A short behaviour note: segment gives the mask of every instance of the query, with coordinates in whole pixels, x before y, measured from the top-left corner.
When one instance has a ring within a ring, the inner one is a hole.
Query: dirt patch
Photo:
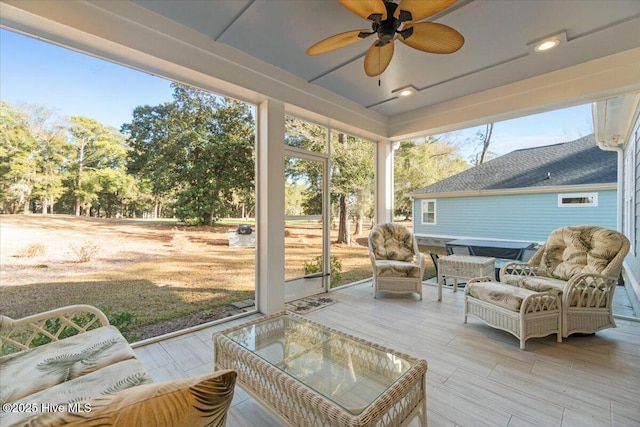
[[[71,304],[87,304],[107,307],[113,313],[131,313],[136,321],[136,329],[132,333],[143,339],[223,318],[238,312],[231,304],[238,301],[255,298],[256,248],[229,246],[229,231],[238,229],[236,224],[207,227],[183,227],[170,222],[139,219],[103,219],[56,215],[35,215],[0,215],[0,313],[17,318]],[[322,252],[321,225],[317,224],[287,225],[285,278],[299,277],[304,272],[304,264],[315,260]],[[365,235],[353,239],[353,245],[332,244],[331,253],[341,259],[343,280],[332,285],[360,280],[372,276]],[[33,251],[37,256],[19,256],[28,252],[30,244],[44,247],[44,253]],[[76,262],[83,249],[93,251],[88,262]],[[332,230],[332,241],[336,240],[337,230]]]
[[[173,226],[151,221],[113,220],[77,217],[62,215],[3,215],[0,222],[2,237],[0,244],[0,279],[3,286],[13,286],[52,281],[102,271],[116,270],[127,265],[168,256],[173,249],[171,240],[176,232]],[[43,245],[45,252],[42,256],[24,257],[18,256],[32,245]],[[79,262],[82,254],[91,252],[90,260],[86,262]]]
[[[189,314],[173,319],[153,324],[138,328],[134,328],[129,332],[129,336],[134,337],[136,341],[142,340],[189,328],[225,318],[241,313],[241,310],[232,305],[227,305],[202,312]]]
[[[86,304],[103,306],[113,313],[129,312],[133,315],[141,331],[139,335],[146,338],[154,334],[170,332],[172,327],[181,328],[192,326],[227,316],[230,310],[227,306],[235,301],[254,297],[255,281],[255,248],[231,248],[228,244],[229,226],[207,227],[186,227],[160,221],[86,218],[61,215],[2,215],[0,222],[0,313],[16,318],[71,304]],[[87,262],[78,262],[78,255],[84,251],[93,250]],[[28,250],[30,246],[44,247],[44,252]],[[21,256],[35,252],[37,256]]]

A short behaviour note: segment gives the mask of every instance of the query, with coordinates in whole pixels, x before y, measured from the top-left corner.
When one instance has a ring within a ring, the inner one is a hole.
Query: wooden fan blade
[[[375,14],[382,14],[382,20],[386,19],[386,8],[384,4],[383,0],[339,0],[340,3],[345,7],[362,18],[367,19],[370,15]]]
[[[378,42],[377,40],[368,50],[364,60],[364,66],[365,72],[368,76],[373,77],[378,75],[385,71],[385,70],[391,61],[394,51],[394,43],[392,41],[385,45],[381,46],[377,46]]]
[[[401,36],[397,39],[409,46],[422,51],[430,53],[445,54],[450,54],[460,49],[464,43],[464,37],[456,30],[446,25],[435,23],[418,23],[407,26],[406,28],[413,28],[413,34],[405,39]]]
[[[358,36],[362,32],[370,32],[370,30],[364,30],[359,30],[349,31],[329,37],[311,46],[306,51],[307,55],[317,55],[329,52],[363,40]]]
[[[446,8],[457,1],[455,0],[402,0],[394,14],[396,18],[399,16],[400,10],[405,10],[411,13],[412,17],[411,21],[414,22],[418,21],[435,14]]]

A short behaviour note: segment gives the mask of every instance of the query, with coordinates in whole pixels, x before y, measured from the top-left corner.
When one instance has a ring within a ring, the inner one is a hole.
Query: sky
[[[45,42],[4,30],[0,30],[0,99],[15,104],[22,103],[45,105],[65,116],[81,115],[95,119],[104,124],[119,129],[122,124],[130,122],[134,108],[141,105],[156,105],[172,100],[171,82],[133,69],[102,60]]]
[[[572,107],[494,123],[489,151],[501,155],[515,150],[549,145],[576,140],[593,132],[592,105],[588,103]],[[485,132],[486,126],[479,126],[443,135],[443,138],[453,140],[461,149],[463,158],[466,160],[481,147],[481,140],[476,136],[478,131]]]
[[[0,30],[0,99],[14,104],[27,103],[47,106],[65,117],[79,115],[92,118],[106,125],[119,129],[122,124],[130,122],[133,109],[141,105],[156,105],[172,100],[170,81],[142,72],[95,58],[5,30]],[[578,106],[506,121],[495,123],[490,150],[499,155],[518,149],[554,144],[577,139],[593,132],[592,128],[591,103]],[[480,142],[474,142],[475,133],[485,127],[478,127],[460,131],[447,135],[449,139],[455,140],[461,149],[462,157],[467,161]]]

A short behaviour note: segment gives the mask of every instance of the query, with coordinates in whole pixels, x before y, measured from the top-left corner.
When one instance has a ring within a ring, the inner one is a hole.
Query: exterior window
[[[422,200],[422,224],[436,224],[436,200]]]
[[[558,207],[598,207],[598,193],[569,193],[567,194],[558,194]]]

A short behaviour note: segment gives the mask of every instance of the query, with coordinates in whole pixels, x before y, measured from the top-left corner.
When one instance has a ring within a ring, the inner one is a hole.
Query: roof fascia
[[[593,104],[592,108],[594,121],[594,130],[596,141],[601,147],[615,147],[624,146],[630,139],[634,124],[640,112],[640,93],[634,93],[610,99],[599,101]]]
[[[573,185],[542,187],[532,187],[509,189],[481,190],[453,192],[431,193],[412,193],[410,196],[415,199],[429,199],[450,198],[471,197],[494,196],[533,194],[572,192],[579,192],[598,191],[613,190],[617,190],[617,183],[609,183],[582,185]]]

